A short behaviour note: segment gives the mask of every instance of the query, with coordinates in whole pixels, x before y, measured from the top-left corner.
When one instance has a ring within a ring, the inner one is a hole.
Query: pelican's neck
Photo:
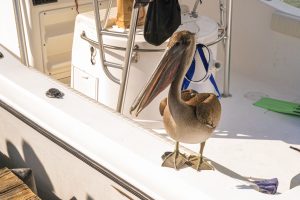
[[[170,98],[175,101],[182,102],[181,97],[181,91],[182,85],[185,75],[187,71],[185,66],[181,67],[179,67],[178,71],[175,78],[174,79],[170,86],[169,95],[168,99],[169,98]]]
[[[193,48],[186,52],[189,52],[185,54],[184,53],[183,59],[182,59],[178,70],[176,76],[171,84],[168,96],[168,102],[170,111],[174,120],[177,121],[182,119],[184,114],[185,115],[189,115],[193,113],[193,112],[192,108],[185,103],[181,98],[181,89],[184,78],[190,66],[191,65],[195,50],[195,47],[191,47]]]

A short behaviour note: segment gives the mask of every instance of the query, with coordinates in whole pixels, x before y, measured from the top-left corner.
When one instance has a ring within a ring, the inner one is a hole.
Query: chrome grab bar
[[[224,41],[225,45],[225,58],[224,75],[223,92],[222,96],[225,97],[230,97],[231,95],[229,90],[230,88],[230,75],[231,57],[231,39],[232,33],[231,35],[232,29],[232,14],[233,4],[233,0],[227,0],[226,2],[226,6],[223,11],[221,10],[222,8],[221,4],[223,4],[222,1],[223,0],[220,0],[220,10],[223,12],[226,10],[226,33]]]
[[[133,49],[134,52],[163,52],[166,50],[164,49],[150,49],[138,48],[137,44]],[[83,31],[80,36],[82,39],[86,41],[95,46],[98,46],[99,44],[99,43],[87,37],[85,32]],[[103,44],[103,47],[106,48],[115,50],[126,51],[126,48],[125,47],[113,46],[111,45]]]
[[[106,13],[104,19],[104,23],[103,27],[106,28],[107,26],[108,20],[110,13],[111,8],[112,6],[113,0],[109,0],[108,5],[108,9],[107,7]]]
[[[118,84],[120,84],[120,80],[113,75],[108,69],[104,63],[105,58],[104,51],[102,36],[100,34],[102,30],[102,26],[100,20],[100,9],[98,4],[98,0],[95,0],[93,1],[95,17],[95,21],[97,36],[98,41],[99,55],[102,68],[106,76],[112,81]]]
[[[26,40],[25,34],[25,30],[23,24],[23,20],[21,3],[20,0],[13,0],[14,13],[16,24],[17,33],[20,52],[20,57],[21,61],[25,66],[29,67],[29,63],[28,56]]]
[[[211,46],[218,43],[224,39],[226,35],[226,33],[225,28],[219,28],[219,31],[220,33],[217,39],[211,42],[205,44],[203,45],[210,46]],[[163,52],[166,50],[164,49],[149,49],[139,48],[136,44],[133,50],[135,52]],[[86,34],[84,30],[80,35],[81,39],[82,39],[88,42],[94,46],[98,46],[99,44],[97,41],[90,39]],[[126,48],[124,47],[115,46],[104,44],[103,43],[103,47],[109,49],[124,51],[126,51]]]
[[[136,0],[134,0],[133,3],[129,30],[127,44],[124,59],[124,61],[122,65],[122,75],[119,93],[116,111],[120,113],[123,113],[124,104],[126,96],[126,94],[128,83],[130,68],[131,63],[132,59],[134,44],[135,43],[136,29],[138,20],[139,10],[139,6],[136,6]]]
[[[205,44],[203,45],[210,46],[214,45],[225,39],[226,35],[226,31],[225,28],[219,28],[219,32],[220,32],[218,36],[218,38],[211,42]]]
[[[194,5],[193,8],[192,13],[191,11],[191,16],[195,18],[199,17],[198,16],[197,9],[200,3],[201,5],[202,1],[200,0],[196,0]]]

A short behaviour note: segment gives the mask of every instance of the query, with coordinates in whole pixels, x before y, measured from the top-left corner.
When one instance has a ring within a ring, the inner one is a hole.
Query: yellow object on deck
[[[26,184],[22,181],[12,172],[8,169],[7,168],[3,168],[1,169],[0,170],[0,199],[3,200],[21,200],[19,199],[26,200],[40,200],[40,198],[34,194]]]
[[[133,3],[133,0],[117,0],[117,14],[116,25],[121,28],[129,28],[131,16]],[[144,7],[141,7],[139,11],[138,23],[138,27],[139,26],[144,24],[145,15],[145,11]]]

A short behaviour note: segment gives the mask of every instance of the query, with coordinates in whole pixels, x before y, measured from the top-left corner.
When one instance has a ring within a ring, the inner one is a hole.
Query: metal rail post
[[[23,23],[22,12],[21,5],[19,0],[13,0],[14,14],[15,16],[16,26],[18,38],[20,53],[20,57],[21,61],[24,65],[28,67],[29,65],[27,49],[25,34]]]
[[[191,13],[192,17],[197,18],[198,16],[197,9],[200,3],[202,3],[202,1],[200,0],[196,0],[194,5],[193,8],[192,12]]]
[[[93,2],[95,15],[95,22],[97,35],[98,43],[99,53],[100,61],[100,65],[101,65],[104,72],[107,77],[114,82],[118,84],[119,82],[119,80],[112,75],[107,68],[104,62],[105,60],[104,48],[102,34],[102,26],[100,20],[100,13],[99,9],[98,0],[94,0]]]
[[[135,0],[133,3],[133,10],[131,16],[130,27],[127,44],[125,56],[124,61],[122,66],[123,66],[122,76],[120,88],[119,93],[117,108],[116,110],[121,113],[124,111],[123,110],[126,94],[128,80],[129,76],[131,60],[133,51],[135,38],[136,32],[136,28],[138,19],[139,11],[139,6],[135,6]]]
[[[231,95],[229,90],[230,88],[230,74],[231,56],[231,44],[232,26],[232,15],[233,1],[231,0],[227,0],[226,11],[227,18],[226,21],[227,25],[226,28],[226,32],[225,51],[225,58],[224,75],[224,79],[223,92],[222,96],[225,97],[230,97]]]

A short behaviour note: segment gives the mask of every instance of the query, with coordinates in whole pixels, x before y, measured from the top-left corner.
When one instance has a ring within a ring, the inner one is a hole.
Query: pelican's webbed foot
[[[185,165],[188,160],[187,156],[184,154],[179,152],[178,148],[179,144],[180,143],[176,142],[176,147],[174,151],[175,152],[165,152],[163,156],[162,157],[163,161],[162,166],[164,167],[168,167],[173,168],[177,170],[181,169]]]
[[[199,155],[195,156],[197,155],[191,155],[189,156],[187,164],[190,165],[190,166],[198,171],[203,170],[214,170],[214,167],[210,164],[207,162],[203,160],[203,152],[205,144],[205,142],[202,142],[200,148]]]
[[[214,167],[206,161],[204,161],[202,156],[196,155],[198,156],[194,155],[190,155],[192,156],[189,156],[187,164],[198,171],[205,170],[214,170]]]

